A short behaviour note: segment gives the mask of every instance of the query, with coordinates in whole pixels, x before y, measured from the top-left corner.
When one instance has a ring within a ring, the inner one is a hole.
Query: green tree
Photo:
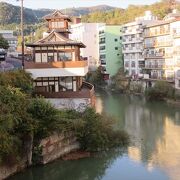
[[[4,36],[0,35],[0,48],[7,49],[9,48],[9,45],[7,40],[2,37]]]

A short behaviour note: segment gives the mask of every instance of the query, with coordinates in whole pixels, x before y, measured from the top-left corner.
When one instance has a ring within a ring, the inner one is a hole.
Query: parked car
[[[5,50],[4,49],[0,49],[0,61],[5,61],[6,60],[6,56],[7,54]]]

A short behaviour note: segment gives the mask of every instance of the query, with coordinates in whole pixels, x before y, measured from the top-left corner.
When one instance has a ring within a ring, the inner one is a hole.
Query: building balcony
[[[141,47],[127,48],[124,47],[122,51],[124,53],[134,53],[143,52],[143,49]]]
[[[170,33],[170,31],[161,31],[163,32],[151,33],[145,33],[145,37],[153,37],[160,36],[169,35]]]
[[[84,60],[80,61],[61,61],[55,62],[41,63],[29,62],[25,61],[25,70],[31,74],[33,75],[31,76],[35,79],[39,77],[47,77],[51,76],[55,77],[72,76],[84,76],[87,74],[88,70],[88,62]]]
[[[85,82],[83,82],[81,89],[80,89],[77,91],[69,91],[53,92],[35,92],[36,95],[42,96],[46,98],[89,98],[93,97],[95,92],[94,90],[94,86],[92,84]]]
[[[145,43],[144,48],[158,47],[166,47],[173,46],[173,41],[168,41],[166,42],[159,42],[149,43]]]
[[[131,38],[123,39],[122,44],[129,44],[134,43],[143,42],[143,38],[142,37],[138,38],[134,38],[130,39]]]
[[[173,34],[174,38],[180,38],[180,32],[175,33]]]
[[[165,54],[161,53],[158,53],[154,54],[147,54],[145,55],[145,59],[162,59],[169,58],[173,58],[173,54],[171,53],[167,53]]]
[[[42,63],[38,63],[31,61],[27,62],[29,61],[25,61],[25,69],[35,69],[50,68],[75,68],[84,67],[88,66],[88,62],[86,60],[82,60],[80,61],[62,61],[54,62]]]
[[[144,79],[148,81],[166,81],[172,83],[174,82],[174,77],[173,76],[169,77],[159,76],[156,74],[148,75],[150,74],[144,74]]]
[[[105,44],[107,42],[105,41],[99,41],[99,44]]]
[[[143,69],[164,69],[165,66],[163,65],[145,65],[145,68]]]

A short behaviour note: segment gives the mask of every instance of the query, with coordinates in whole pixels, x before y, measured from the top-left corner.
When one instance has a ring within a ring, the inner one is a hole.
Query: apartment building
[[[111,25],[101,24],[99,27],[99,59],[102,72],[103,76],[105,80],[108,80],[118,72],[119,68],[123,67],[122,48],[122,26],[118,25]]]
[[[8,41],[9,47],[8,52],[10,53],[11,52],[15,52],[17,49],[17,36],[16,38],[13,34],[13,31],[9,30],[0,30],[0,35],[1,35]]]
[[[69,39],[69,22],[71,22],[71,18],[68,16],[63,14],[59,11],[55,11],[55,12],[51,14],[44,17],[48,24],[48,34],[42,39],[34,43],[26,44],[27,47],[31,47],[33,52],[32,57],[32,61],[25,62],[25,70],[30,73],[31,73],[34,80],[34,85],[36,94],[43,96],[53,103],[57,108],[66,108],[77,109],[81,107],[94,106],[95,101],[94,100],[94,89],[93,85],[83,81],[84,76],[88,73],[88,62],[80,56],[80,49],[86,47],[82,42],[76,41]]]
[[[168,14],[164,19],[164,21],[156,23],[153,23],[145,27],[144,51],[145,61],[145,69],[144,73],[149,75],[145,77],[149,77],[152,81],[155,80],[165,80],[176,84],[175,86],[177,87],[179,82],[178,79],[178,74],[179,70],[178,69],[180,46],[180,40],[178,36],[180,29],[180,15],[177,11],[173,11],[173,13]]]
[[[175,69],[174,67],[175,75],[175,88],[180,90],[180,18],[179,21],[172,22],[171,25],[171,26],[173,30],[173,34],[174,42],[173,41],[174,48],[173,52],[175,64]]]
[[[146,11],[144,16],[136,18],[135,21],[123,25],[122,30],[122,42],[123,46],[124,66],[124,70],[128,72],[129,76],[131,76],[134,78],[138,78],[143,76],[142,73],[142,67],[143,69],[145,65],[144,58],[144,53],[143,55],[144,49],[144,26],[155,21],[157,21],[157,17],[153,16],[151,12],[152,11]]]
[[[88,67],[90,71],[95,71],[99,65],[99,44],[98,31],[99,23],[78,23],[76,24],[72,24],[71,26],[71,30],[70,39],[82,42],[86,45],[86,48],[82,48],[80,51],[80,55],[88,60]]]

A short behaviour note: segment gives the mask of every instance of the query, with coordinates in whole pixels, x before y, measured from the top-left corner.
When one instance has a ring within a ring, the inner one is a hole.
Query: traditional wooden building
[[[68,104],[74,104],[75,107],[70,108],[76,108],[84,104],[89,104],[94,105],[94,87],[90,84],[83,81],[84,77],[88,71],[88,65],[87,61],[80,57],[80,48],[85,48],[85,45],[83,43],[75,41],[69,39],[69,22],[71,22],[71,18],[68,16],[63,14],[59,11],[55,11],[55,12],[45,17],[48,23],[48,31],[43,39],[31,44],[26,44],[26,46],[32,48],[32,61],[25,62],[25,70],[30,73],[34,79],[34,85],[36,93],[55,101],[56,105],[60,106],[67,108]]]

